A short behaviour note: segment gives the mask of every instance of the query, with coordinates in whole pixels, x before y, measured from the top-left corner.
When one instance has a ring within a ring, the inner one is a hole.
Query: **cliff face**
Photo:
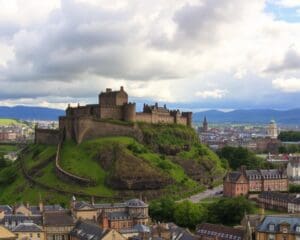
[[[112,144],[114,145],[109,146],[95,156],[95,160],[100,164],[105,171],[109,172],[109,175],[106,181],[108,185],[115,189],[130,190],[160,189],[174,182],[173,180],[160,169],[156,167],[152,166],[148,162],[143,159],[138,157],[131,154],[121,145],[117,143]]]

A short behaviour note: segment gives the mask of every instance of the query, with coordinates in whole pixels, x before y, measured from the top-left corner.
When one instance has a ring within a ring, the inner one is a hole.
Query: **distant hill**
[[[215,110],[211,110],[202,112],[197,112],[193,114],[193,122],[202,122],[205,115],[207,117],[209,122],[218,123],[268,123],[272,119],[281,124],[300,124],[300,109],[295,109],[283,111],[267,109],[254,109],[250,110],[236,110],[229,112],[224,112]],[[10,118],[24,120],[57,120],[59,116],[66,114],[63,110],[41,107],[22,106],[8,107],[0,107],[0,118]]]
[[[209,122],[218,123],[269,123],[272,118],[278,123],[283,124],[300,124],[300,109],[295,109],[283,111],[267,109],[254,109],[250,110],[236,110],[228,112],[224,112],[215,110],[211,110],[202,112],[198,112],[193,114],[193,122],[202,122],[205,115]]]
[[[58,116],[64,115],[64,111],[63,110],[47,108],[43,107],[39,107],[21,106],[7,107],[3,106],[1,107],[0,108],[0,118],[10,118],[24,120],[58,120]]]

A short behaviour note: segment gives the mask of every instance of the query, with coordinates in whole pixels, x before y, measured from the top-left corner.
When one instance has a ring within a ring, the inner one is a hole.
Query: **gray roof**
[[[84,208],[86,207],[92,209],[96,209],[113,208],[119,208],[126,207],[126,204],[124,203],[101,203],[91,204],[87,202],[83,201],[80,201],[75,203],[75,209],[79,210]]]
[[[74,225],[74,220],[70,214],[66,212],[61,211],[59,212],[46,212],[43,214],[44,220],[44,225],[47,226],[70,226]]]
[[[11,230],[14,232],[43,232],[42,227],[39,226],[34,223],[30,222],[25,222],[23,223],[22,223],[18,225],[14,228]]]
[[[139,199],[130,199],[132,200],[128,200],[126,203],[127,206],[130,207],[148,207],[148,205],[141,200]]]
[[[78,221],[75,226],[73,230],[70,232],[70,236],[75,237],[78,239],[83,240],[99,240],[103,238],[106,234],[109,231],[107,230],[101,229],[99,226],[91,223],[80,221]]]
[[[9,205],[0,205],[0,211],[4,211],[5,214],[12,214],[13,210]]]
[[[300,217],[294,216],[266,216],[262,222],[257,228],[257,231],[262,232],[278,232],[281,224],[285,223],[289,224],[289,229],[287,230],[291,233],[296,233],[300,235],[300,231],[298,232],[296,232],[296,227],[299,226],[300,228]],[[270,227],[270,225],[274,225],[274,229],[273,231]]]
[[[108,214],[108,218],[111,220],[122,220],[131,219],[131,216],[126,212],[112,212],[110,213],[106,213]]]
[[[13,215],[5,215],[3,219],[0,222],[0,224],[5,226],[10,229],[11,229],[16,226],[22,223],[26,222],[30,222],[34,223],[38,225],[42,225],[42,217],[43,216],[39,215],[28,216],[17,214]]]
[[[241,175],[241,173],[236,171],[232,172],[229,172],[228,175],[229,181],[230,181],[234,182],[238,180]]]

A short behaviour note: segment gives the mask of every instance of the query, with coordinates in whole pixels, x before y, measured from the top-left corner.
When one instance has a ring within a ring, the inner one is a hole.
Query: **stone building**
[[[288,179],[285,171],[279,169],[257,170],[247,170],[243,166],[240,171],[235,171],[227,173],[225,177],[223,182],[224,186],[224,196],[234,196],[247,195],[252,192],[273,191],[288,191]]]
[[[300,213],[300,194],[293,194],[276,192],[272,192],[268,191],[269,192],[263,192],[258,196],[258,200],[259,204],[265,208],[270,209],[274,209],[288,212],[289,213]]]
[[[34,223],[30,222],[24,222],[26,223],[22,223],[15,227],[12,231],[17,237],[17,240],[39,240],[45,240],[45,234],[42,228]]]
[[[124,240],[127,239],[120,234],[120,233],[115,230],[107,229],[100,228],[98,225],[88,222],[86,222],[79,220],[76,224],[75,226],[70,233],[70,240]]]
[[[230,227],[217,224],[204,223],[197,226],[196,231],[196,235],[199,236],[199,240],[245,240],[249,239],[245,230],[237,229]]]
[[[287,174],[290,181],[296,182],[300,182],[300,157],[298,156],[294,156],[296,157],[289,157],[289,163],[287,165]]]
[[[284,216],[266,216],[261,223],[256,229],[256,240],[300,240],[300,217],[296,216],[288,216],[282,215]]]
[[[122,203],[104,204],[89,203],[81,201],[80,203],[75,200],[71,202],[71,208],[73,215],[76,219],[91,220],[98,223],[102,228],[110,228],[118,230],[122,229],[131,228],[137,224],[146,224],[149,222],[148,207],[149,205],[138,199],[131,199],[126,202]]]
[[[46,129],[48,130],[36,128],[35,133],[35,142],[45,144],[58,144],[60,135],[67,139],[72,139],[79,143],[83,140],[95,137],[120,135],[131,136],[137,138],[138,130],[134,123],[136,122],[157,123],[180,124],[191,127],[192,123],[192,112],[181,112],[178,110],[169,110],[166,106],[160,107],[157,103],[154,105],[144,105],[142,112],[136,112],[136,104],[128,102],[128,95],[122,86],[119,91],[113,91],[108,87],[105,92],[101,92],[98,97],[99,101],[98,104],[94,104],[83,106],[71,107],[70,104],[66,110],[66,115],[59,117],[59,131]],[[119,121],[125,122],[121,125]]]

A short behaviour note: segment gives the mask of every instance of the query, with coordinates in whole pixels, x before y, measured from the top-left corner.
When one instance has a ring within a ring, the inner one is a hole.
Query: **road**
[[[197,203],[202,200],[206,198],[213,197],[219,197],[223,195],[221,194],[217,194],[218,192],[223,191],[223,184],[212,189],[208,189],[203,192],[193,195],[188,198],[183,199],[177,202],[179,202],[184,200],[188,200],[194,203]]]

